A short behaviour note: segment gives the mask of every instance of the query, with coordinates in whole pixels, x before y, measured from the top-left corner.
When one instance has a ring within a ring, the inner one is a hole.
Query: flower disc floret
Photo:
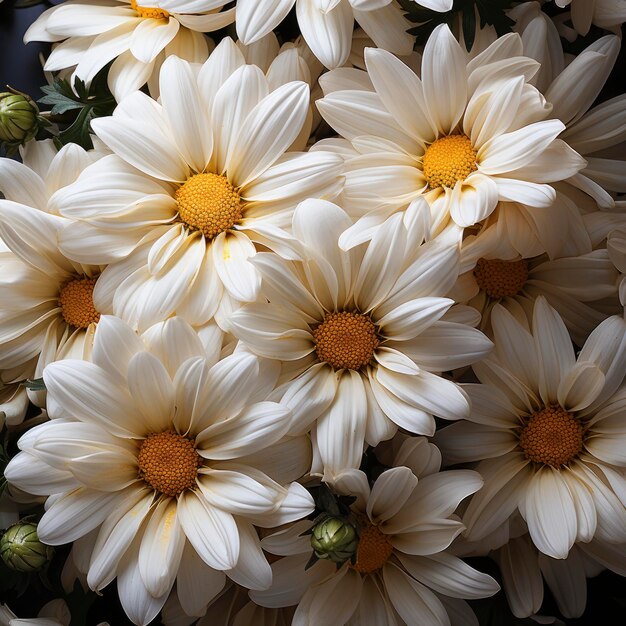
[[[92,323],[97,323],[100,318],[100,314],[96,309],[93,302],[93,292],[97,278],[82,277],[71,280],[65,283],[60,289],[58,301],[61,308],[62,316],[69,325],[75,328],[87,328]]]
[[[195,441],[171,431],[149,434],[143,441],[140,447],[137,459],[140,477],[151,487],[156,491],[165,495],[175,497],[187,489],[193,489],[196,485],[197,470],[202,465],[202,460],[195,448]]]
[[[422,160],[423,174],[430,189],[444,187],[453,188],[457,181],[464,181],[472,172],[477,170],[477,152],[473,149],[470,139],[464,135],[449,135],[436,140],[427,148]]]
[[[362,574],[370,574],[381,569],[393,553],[393,546],[385,534],[381,532],[377,526],[368,522],[360,529],[359,536],[359,541],[356,554],[356,561],[351,567],[358,572]]]
[[[559,406],[548,406],[532,415],[520,434],[519,444],[522,449],[531,461],[557,468],[564,466],[575,458],[582,451],[583,441],[583,426],[573,415]]]
[[[208,239],[212,239],[220,233],[233,227],[237,221],[242,218],[242,207],[239,193],[226,177],[211,173],[201,173],[193,176],[177,189],[175,196],[178,204],[179,219],[192,229],[201,231]]]
[[[328,313],[322,322],[313,332],[317,355],[320,360],[329,364],[336,369],[346,369],[359,370],[370,362],[376,349],[380,343],[375,326],[369,316],[349,311]]]
[[[152,7],[147,7],[141,6],[137,4],[136,0],[131,0],[131,8],[136,11],[138,17],[146,18],[159,19],[167,19],[169,16],[169,12],[163,9]]]
[[[507,261],[496,259],[487,259],[481,258],[478,261],[473,273],[479,287],[491,298],[496,299],[506,297],[512,297],[518,294],[523,288],[528,278],[529,273],[528,262],[524,259],[513,261]]]

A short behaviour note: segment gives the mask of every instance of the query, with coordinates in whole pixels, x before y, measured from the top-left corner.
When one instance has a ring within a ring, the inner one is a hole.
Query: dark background
[[[0,92],[7,85],[29,94],[36,100],[42,95],[39,89],[45,82],[39,58],[40,53],[46,53],[48,45],[39,43],[23,44],[22,38],[27,28],[50,5],[40,4],[26,8],[14,9],[11,0],[5,0],[0,6]],[[588,593],[587,610],[581,619],[561,619],[569,626],[621,626],[626,623],[626,580],[608,571],[588,581]],[[58,577],[68,549],[60,549],[52,564],[47,581],[37,577],[21,579],[16,590],[13,577],[0,562],[0,602],[7,603],[21,617],[34,616],[45,602],[59,596]],[[106,589],[102,597],[84,593],[77,587],[67,600],[73,615],[71,626],[94,626],[102,620],[108,620],[111,626],[124,626],[130,623],[124,616],[116,596],[115,584]],[[495,598],[471,603],[480,619],[481,626],[506,626],[537,625],[532,620],[516,620],[509,612],[501,591]],[[625,91],[626,65],[626,46],[623,46],[617,63],[597,102],[617,96]],[[548,615],[560,615],[547,589],[542,613]],[[480,559],[474,565],[498,578],[497,570],[491,561]],[[592,31],[590,36],[576,42],[571,51],[577,53],[597,37],[598,33]],[[296,32],[293,18],[282,27],[286,30]],[[554,5],[545,5],[549,12],[555,11]],[[290,32],[284,32],[288,36],[296,36]]]

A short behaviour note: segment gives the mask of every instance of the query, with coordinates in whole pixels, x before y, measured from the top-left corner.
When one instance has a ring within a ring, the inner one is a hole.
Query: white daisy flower
[[[423,245],[424,216],[414,215],[414,221],[405,227],[400,214],[393,217],[377,234],[369,245],[342,251],[337,242],[342,232],[352,224],[345,211],[326,201],[308,200],[299,205],[294,214],[293,233],[307,248],[307,259],[302,263],[285,261],[273,254],[259,254],[251,261],[263,277],[263,293],[269,301],[246,304],[230,316],[231,332],[256,354],[283,362],[282,386],[276,392],[293,411],[291,432],[307,432],[317,419],[313,434],[327,476],[360,464],[364,441],[373,446],[393,435],[399,426],[415,433],[433,435],[436,426],[432,415],[456,420],[469,412],[469,404],[459,386],[437,374],[480,360],[492,347],[485,335],[466,324],[466,315],[451,308],[454,302],[444,296],[458,276],[458,246],[436,242]]]
[[[60,236],[60,248],[72,258],[82,262],[110,263],[102,278],[102,303],[141,330],[176,313],[195,325],[205,324],[232,299],[243,301],[256,300],[261,276],[247,260],[256,254],[256,243],[293,258],[298,242],[287,232],[296,203],[307,197],[335,197],[342,183],[341,158],[329,152],[300,153],[286,152],[301,132],[309,110],[309,91],[306,83],[292,82],[269,91],[268,81],[259,67],[244,65],[242,56],[231,39],[225,39],[195,77],[190,65],[174,56],[166,60],[161,71],[161,105],[139,91],[123,100],[112,117],[93,120],[93,129],[115,153],[87,169],[74,184],[58,192],[52,199],[56,210],[75,221]]]
[[[177,55],[191,62],[205,62],[209,52],[208,42],[203,33],[220,29],[234,21],[236,9],[220,10],[227,3],[216,0],[148,0],[149,6],[140,5],[134,0],[70,0],[45,11],[31,26],[23,37],[26,43],[33,41],[58,42],[44,65],[45,71],[57,71],[75,67],[73,76],[89,83],[104,66],[113,61],[108,74],[109,87],[118,101],[125,96],[140,88],[156,73],[167,56]]]
[[[343,525],[353,527],[358,532],[357,544],[348,549],[354,553],[353,561],[347,554],[342,564],[333,554],[336,563],[320,559],[311,567],[304,569],[313,553],[311,536],[301,534],[311,526],[311,522],[301,522],[261,540],[265,551],[284,557],[272,564],[273,584],[267,591],[251,591],[250,596],[255,603],[269,608],[297,605],[293,624],[373,624],[391,626],[398,623],[415,624],[417,614],[421,623],[442,626],[450,623],[449,612],[463,618],[462,624],[478,624],[475,616],[463,599],[488,597],[497,592],[500,587],[491,577],[474,569],[445,550],[464,527],[454,512],[461,500],[480,489],[482,481],[478,473],[468,470],[439,471],[440,458],[436,449],[423,438],[408,438],[397,454],[398,465],[381,473],[370,488],[366,474],[358,470],[348,470],[329,486],[336,494],[356,497],[348,516],[341,518]]]
[[[342,201],[358,222],[343,237],[341,246],[350,246],[367,240],[378,225],[396,211],[402,211],[413,202],[425,198],[431,207],[434,232],[439,232],[451,219],[460,227],[471,226],[483,220],[493,212],[500,200],[531,206],[545,223],[550,217],[549,208],[555,200],[555,190],[548,184],[572,176],[586,165],[584,159],[557,137],[566,128],[560,120],[547,119],[551,107],[529,81],[539,68],[537,62],[522,56],[522,40],[516,33],[502,37],[471,61],[445,24],[434,30],[425,47],[421,67],[421,78],[393,55],[381,49],[367,49],[365,59],[373,90],[368,89],[363,78],[360,86],[354,84],[354,73],[343,89],[336,88],[340,78],[335,78],[332,92],[317,103],[322,115],[333,128],[352,145],[354,156],[346,159],[346,183]]]
[[[378,46],[402,55],[410,54],[413,48],[414,37],[405,32],[412,26],[395,0],[237,0],[237,35],[244,44],[250,44],[264,36],[280,24],[295,4],[299,28],[306,42],[317,58],[328,68],[339,67],[345,63],[350,52],[354,23],[355,19]],[[443,4],[435,0],[420,0],[420,4]]]
[[[534,300],[542,294],[551,306],[555,308],[565,323],[575,344],[581,347],[590,333],[607,317],[621,312],[617,297],[618,274],[610,259],[606,249],[599,249],[582,255],[549,260],[545,254],[530,258],[521,258],[513,251],[499,245],[497,228],[493,227],[478,237],[471,236],[465,239],[461,254],[461,274],[450,295],[455,301],[465,303],[477,309],[481,314],[481,329],[490,334],[491,311],[496,304],[501,304],[515,315],[532,319]]]
[[[73,262],[60,252],[57,245],[58,232],[70,221],[53,213],[49,200],[54,193],[72,183],[85,168],[98,159],[102,151],[85,151],[75,144],[68,144],[57,153],[51,141],[31,142],[23,154],[24,164],[8,159],[0,159],[0,188],[6,199],[0,199],[0,235],[8,251],[0,252],[0,366],[3,381],[11,382],[26,378],[39,378],[48,363],[65,358],[88,358],[91,352],[94,331],[102,310],[94,306],[93,291],[103,266]],[[31,400],[41,406],[45,400],[44,392],[28,391]]]
[[[51,421],[31,429],[18,443],[22,451],[10,461],[4,474],[13,485],[36,495],[50,496],[38,529],[40,539],[50,545],[68,544],[98,529],[86,579],[93,590],[101,590],[117,576],[121,602],[134,624],[148,624],[162,607],[176,579],[181,605],[194,607],[210,593],[216,595],[224,584],[224,573],[247,588],[269,587],[271,574],[252,524],[274,526],[306,516],[313,508],[310,494],[296,482],[284,487],[264,473],[262,452],[279,443],[289,426],[290,412],[286,406],[265,400],[275,384],[277,370],[263,366],[255,356],[241,351],[219,361],[219,349],[208,354],[194,330],[178,317],[149,330],[142,339],[116,317],[103,316],[96,333],[92,362],[68,360],[50,364],[44,372]],[[205,591],[195,595],[197,584],[207,585]]]
[[[626,321],[616,316],[607,319],[592,332],[576,359],[573,347],[564,323],[542,296],[535,303],[532,330],[501,306],[494,307],[491,318],[495,345],[494,354],[472,368],[482,384],[463,385],[473,404],[469,419],[437,432],[436,441],[448,463],[481,461],[476,468],[485,479],[485,487],[471,500],[463,517],[469,541],[479,540],[494,532],[518,510],[526,521],[532,541],[541,552],[556,559],[566,558],[575,541],[588,542],[595,539],[613,544],[626,542],[624,433],[621,414],[625,389],[623,381],[626,370]]]

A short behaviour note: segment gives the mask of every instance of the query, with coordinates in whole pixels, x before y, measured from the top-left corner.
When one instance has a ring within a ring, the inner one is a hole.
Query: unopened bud
[[[29,522],[18,522],[8,528],[0,539],[0,556],[6,565],[14,570],[25,573],[39,571],[52,558],[53,548],[42,543],[38,537],[36,524]]]
[[[8,144],[10,146],[16,146],[24,143],[35,137],[40,127],[39,116],[39,110],[32,100],[27,95],[8,91],[0,93],[0,142]]]
[[[346,520],[338,517],[329,517],[317,524],[313,529],[311,536],[311,545],[317,558],[322,559],[327,559],[335,563],[343,563],[352,557],[356,551],[358,543],[358,536],[355,527]]]

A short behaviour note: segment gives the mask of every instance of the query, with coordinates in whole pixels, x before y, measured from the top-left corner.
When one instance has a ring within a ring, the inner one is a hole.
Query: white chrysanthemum
[[[308,45],[318,59],[328,68],[339,67],[345,63],[350,52],[354,22],[356,20],[378,46],[401,55],[411,54],[414,38],[405,31],[411,27],[396,0],[237,0],[237,17],[236,24],[238,36],[245,44],[249,44],[264,36],[280,24],[295,4],[299,28]],[[438,0],[420,0],[419,4],[443,4]]]
[[[43,375],[48,391],[48,411],[56,419],[32,429],[18,441],[22,452],[12,459],[4,474],[11,483],[35,495],[51,496],[37,530],[41,540],[53,546],[72,542],[99,528],[89,563],[88,584],[99,591],[117,577],[121,602],[134,624],[148,624],[162,607],[176,579],[182,606],[196,607],[210,591],[214,596],[224,584],[223,572],[247,588],[264,588],[270,584],[271,574],[252,523],[271,526],[298,519],[312,511],[312,500],[305,489],[295,483],[285,488],[257,467],[267,465],[261,453],[279,442],[289,426],[290,412],[286,406],[265,400],[275,384],[277,370],[263,366],[255,356],[241,351],[219,361],[219,349],[208,354],[196,334],[181,318],[174,318],[149,330],[142,340],[118,318],[103,316],[96,333],[92,362],[67,360],[48,365]],[[196,596],[196,586],[202,582],[207,588]]]
[[[474,614],[462,599],[487,597],[497,592],[499,587],[491,577],[476,570],[445,550],[464,527],[454,512],[461,500],[480,489],[482,481],[478,473],[468,470],[439,471],[440,456],[435,447],[423,438],[407,438],[397,453],[395,465],[378,476],[370,488],[366,474],[358,470],[347,470],[329,485],[337,495],[356,496],[348,521],[358,529],[359,535],[354,564],[348,560],[338,568],[328,560],[319,560],[310,568],[304,569],[313,553],[310,536],[301,534],[310,527],[311,522],[300,522],[261,541],[266,552],[284,556],[272,564],[273,584],[268,590],[250,592],[251,599],[262,606],[275,607],[297,605],[293,624],[375,624],[379,626],[393,626],[399,617],[405,624],[415,624],[417,614],[421,623],[442,626],[450,623],[449,610],[467,625],[477,624]]]
[[[558,7],[569,7],[571,11],[570,19],[576,32],[581,35],[587,35],[592,24],[610,30],[616,30],[622,23],[626,22],[626,0],[554,0]]]
[[[72,75],[88,83],[109,62],[114,61],[108,73],[108,85],[118,101],[147,83],[169,55],[177,55],[191,62],[205,62],[209,52],[208,41],[202,33],[217,30],[233,22],[235,17],[235,8],[220,12],[225,2],[210,0],[148,0],[146,7],[134,0],[69,0],[44,12],[25,33],[25,42],[35,41],[58,42],[44,65],[46,71],[56,71],[76,67]]]
[[[74,184],[55,194],[53,204],[62,214],[76,221],[61,233],[60,246],[73,260],[110,263],[101,278],[102,289],[95,294],[96,302],[141,329],[177,313],[196,326],[207,323],[229,297],[242,301],[256,300],[261,276],[247,260],[256,254],[255,242],[292,257],[298,242],[287,232],[296,203],[307,197],[335,197],[342,183],[341,158],[329,152],[296,153],[287,151],[298,136],[310,110],[308,85],[295,81],[271,90],[261,69],[247,65],[231,39],[225,39],[195,77],[190,65],[173,56],[164,63],[161,73],[161,105],[139,91],[123,100],[112,117],[93,120],[94,130],[116,154],[103,159],[85,171]],[[236,65],[224,65],[233,59]]]
[[[514,251],[508,250],[498,237],[497,228],[493,228],[479,237],[470,236],[464,240],[461,256],[461,275],[450,295],[455,301],[465,303],[476,308],[481,314],[481,329],[489,331],[491,312],[494,305],[500,303],[517,317],[526,315],[528,319],[532,319],[534,300],[542,294],[551,306],[555,308],[565,323],[575,343],[581,347],[588,336],[607,316],[621,313],[617,297],[618,274],[610,260],[606,249],[600,249],[578,256],[566,257],[550,260],[544,255],[531,258],[520,258]]]
[[[550,108],[543,97],[529,82],[539,67],[531,58],[522,57],[522,39],[514,33],[500,38],[474,59],[469,60],[447,26],[443,25],[434,30],[424,49],[420,78],[401,61],[381,49],[366,49],[367,75],[341,69],[330,73],[320,81],[330,92],[317,104],[325,120],[351,144],[353,157],[346,155],[346,183],[342,201],[351,215],[360,219],[342,240],[342,245],[350,246],[368,239],[377,226],[395,212],[405,210],[411,203],[426,199],[431,207],[434,231],[439,231],[452,219],[460,228],[476,224],[491,214],[499,201],[518,202],[522,211],[527,205],[540,230],[550,218],[550,208],[555,198],[555,190],[547,184],[570,177],[585,166],[584,159],[557,137],[565,127],[559,120],[548,119]],[[520,219],[521,226],[529,230],[531,220]]]
[[[263,277],[263,293],[269,301],[247,304],[230,315],[231,332],[258,355],[283,362],[282,386],[276,391],[293,410],[292,432],[307,432],[317,418],[313,434],[327,477],[347,467],[359,467],[364,443],[374,445],[393,436],[399,426],[418,434],[434,434],[433,415],[456,420],[469,412],[468,401],[457,385],[437,374],[479,361],[492,347],[485,335],[466,324],[467,312],[450,308],[454,301],[444,297],[458,276],[458,246],[435,242],[423,244],[425,215],[414,215],[405,227],[400,214],[393,217],[377,234],[366,250],[364,245],[345,252],[338,247],[339,235],[353,223],[342,209],[328,202],[309,200],[299,205],[294,214],[293,233],[307,248],[305,262],[288,262],[273,254],[259,254],[251,261]]]
[[[607,319],[592,332],[577,358],[564,323],[542,296],[535,303],[532,332],[501,306],[494,307],[491,318],[494,333],[495,353],[473,367],[482,384],[463,385],[473,404],[469,421],[463,421],[437,432],[436,441],[449,463],[481,461],[476,468],[485,479],[485,486],[470,502],[464,516],[469,540],[478,540],[494,532],[518,510],[527,523],[531,538],[541,552],[556,559],[565,559],[575,541],[590,542],[593,538],[613,544],[626,542],[625,484],[624,471],[626,464],[623,419],[623,407],[626,390],[623,381],[626,370],[626,321],[616,316]]]
[[[8,250],[0,252],[0,370],[13,369],[12,373],[3,371],[2,380],[7,381],[41,377],[44,368],[48,363],[65,358],[89,358],[95,326],[103,309],[95,309],[92,293],[103,266],[75,263],[60,252],[57,245],[58,232],[70,221],[53,213],[48,199],[52,194],[72,183],[83,170],[102,155],[102,151],[86,152],[76,144],[68,144],[57,153],[51,140],[43,142],[31,142],[23,154],[24,164],[8,159],[0,159],[0,189],[7,199],[0,199],[0,234]],[[43,392],[29,392],[30,398],[40,406],[44,400]]]

